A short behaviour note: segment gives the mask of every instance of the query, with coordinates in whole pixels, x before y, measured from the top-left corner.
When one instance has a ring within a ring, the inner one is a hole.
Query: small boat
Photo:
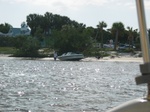
[[[84,58],[84,55],[82,54],[72,52],[68,52],[66,53],[65,53],[60,56],[58,56],[58,59],[62,61],[78,61]]]

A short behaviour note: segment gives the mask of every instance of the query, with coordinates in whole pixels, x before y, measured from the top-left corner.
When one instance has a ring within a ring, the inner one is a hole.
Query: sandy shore
[[[124,56],[120,57],[116,57],[114,58],[106,57],[99,59],[98,59],[94,57],[88,57],[84,59],[81,60],[84,61],[110,61],[123,62],[143,62],[143,58],[127,57]]]
[[[116,52],[112,51],[114,52],[110,52],[110,56],[106,57],[105,57],[98,59],[94,57],[90,58],[92,57],[83,59],[83,61],[113,61],[128,62],[143,62],[143,58],[138,56],[138,54],[142,53],[141,52],[137,52],[134,56],[132,53],[117,53],[117,54],[116,56]]]
[[[112,61],[116,62],[114,61],[119,62],[141,62],[142,63],[143,62],[143,58],[141,57],[135,57],[128,55],[122,55],[122,56],[111,58],[113,57],[106,57],[98,59],[94,57],[87,57],[81,60],[82,61],[88,62],[91,61]],[[53,61],[54,60],[53,57],[39,58],[28,58],[14,57],[8,57],[11,55],[7,54],[0,54],[0,59],[31,59],[44,60],[48,60]]]

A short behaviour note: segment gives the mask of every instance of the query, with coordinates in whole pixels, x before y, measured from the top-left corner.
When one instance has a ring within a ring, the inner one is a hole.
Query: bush
[[[32,37],[24,37],[21,36],[16,38],[16,42],[15,46],[17,50],[14,55],[14,56],[21,57],[39,57],[38,50],[40,47],[39,41],[36,39]]]
[[[119,52],[132,53],[134,53],[134,49],[132,49],[126,48],[128,49],[120,50]]]
[[[87,49],[89,50],[84,51],[84,55],[89,56],[96,57],[99,58],[97,57],[102,57],[109,56],[109,54],[107,53],[108,52],[103,49],[97,49],[93,48],[91,49]]]
[[[14,43],[15,39],[12,37],[0,37],[0,46],[3,47],[14,47]]]
[[[0,54],[14,54],[16,51],[16,49],[12,47],[0,47]]]

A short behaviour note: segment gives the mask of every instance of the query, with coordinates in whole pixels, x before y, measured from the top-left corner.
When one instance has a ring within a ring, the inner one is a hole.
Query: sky
[[[95,28],[98,24],[99,22],[103,21],[107,24],[107,28],[111,28],[112,24],[116,22],[122,22],[124,25],[126,29],[129,25],[129,27],[133,27],[133,29],[139,28],[138,21],[137,17],[136,4],[135,0],[0,0],[0,24],[8,23],[14,27],[15,28],[20,28],[22,22],[26,21],[26,17],[30,14],[38,14],[43,15],[47,12],[49,12],[54,14],[58,14],[62,16],[66,16],[73,20],[77,21],[77,22],[86,24],[87,27],[91,26]],[[150,28],[150,0],[144,0],[145,10],[146,20],[147,24],[147,28]]]

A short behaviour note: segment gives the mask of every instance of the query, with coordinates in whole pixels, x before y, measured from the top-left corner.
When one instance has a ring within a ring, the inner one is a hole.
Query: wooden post
[[[150,49],[149,44],[149,39],[148,37],[146,24],[145,13],[143,0],[136,0],[137,9],[138,17],[140,31],[140,35],[141,43],[142,51],[143,59],[145,64],[148,63],[150,63],[150,54],[149,47]],[[148,84],[148,92],[147,99],[150,100],[150,81]],[[150,76],[150,73],[149,74]]]

